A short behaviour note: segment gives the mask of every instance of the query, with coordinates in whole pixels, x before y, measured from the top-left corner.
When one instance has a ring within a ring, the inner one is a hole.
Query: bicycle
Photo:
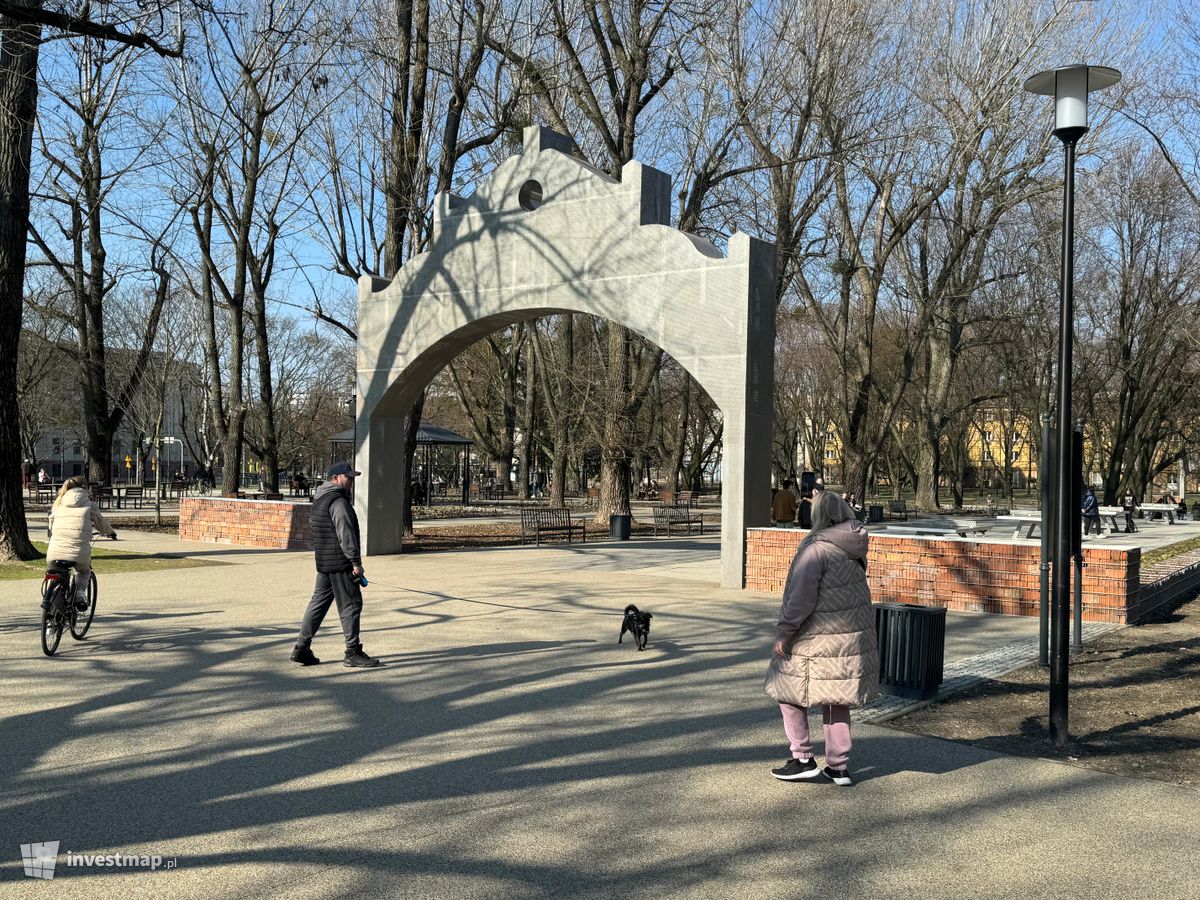
[[[42,585],[41,642],[43,653],[48,656],[54,655],[58,648],[64,630],[68,630],[75,640],[83,640],[91,627],[98,601],[98,584],[94,571],[90,572],[86,596],[86,605],[81,609],[78,604],[77,585],[74,561],[66,560],[49,561]]]

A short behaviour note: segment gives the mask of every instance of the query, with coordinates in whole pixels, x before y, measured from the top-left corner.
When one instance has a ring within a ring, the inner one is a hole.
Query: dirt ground
[[[889,722],[889,726],[974,745],[1012,755],[1060,759],[1085,768],[1200,787],[1200,597],[1159,618],[1118,630],[1090,643],[1072,661],[1069,679],[1069,745],[1060,751],[1048,743],[1048,670],[1035,664]]]

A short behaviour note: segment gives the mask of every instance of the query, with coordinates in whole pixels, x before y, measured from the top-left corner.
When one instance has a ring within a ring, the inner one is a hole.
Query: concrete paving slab
[[[854,788],[778,783],[766,771],[787,753],[777,713],[760,690],[778,597],[717,588],[718,539],[707,537],[560,548],[509,548],[371,559],[364,617],[364,645],[388,664],[374,672],[343,669],[337,620],[331,616],[313,646],[324,664],[304,669],[286,660],[312,581],[311,554],[280,551],[227,552],[234,566],[106,576],[92,636],[47,660],[37,646],[35,583],[0,581],[0,896],[20,898],[47,888],[21,874],[19,843],[62,841],[54,893],[67,897],[396,897],[867,896],[1193,897],[1200,875],[1196,790],[1090,772],[1050,761],[1024,760],[863,724],[855,727]],[[949,616],[948,659],[961,661],[1036,633],[1034,620],[962,614]],[[127,852],[173,858],[178,868],[157,871],[67,864],[67,853]],[[656,613],[648,651],[616,644],[622,606],[632,601]],[[160,548],[162,537],[129,533],[128,548]]]

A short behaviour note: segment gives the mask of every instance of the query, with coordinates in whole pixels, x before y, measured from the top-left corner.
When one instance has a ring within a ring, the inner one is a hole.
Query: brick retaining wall
[[[873,600],[914,603],[960,610],[1036,616],[1039,603],[1039,546],[1013,543],[993,543],[971,538],[928,538],[872,533],[869,544],[868,571]],[[1082,589],[1085,620],[1123,623],[1134,620],[1144,606],[1140,601],[1140,549],[1113,549],[1085,547]],[[796,548],[807,532],[797,529],[768,528],[747,530],[746,588],[774,592],[781,591]]]
[[[311,502],[269,501],[225,498],[185,497],[180,504],[179,539],[278,549],[312,549],[310,524]]]

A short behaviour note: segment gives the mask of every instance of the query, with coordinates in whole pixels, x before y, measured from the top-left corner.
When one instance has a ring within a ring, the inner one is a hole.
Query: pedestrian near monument
[[[311,514],[312,536],[317,573],[315,590],[304,614],[297,643],[291,655],[291,660],[306,666],[320,662],[311,649],[311,643],[331,604],[336,602],[345,640],[344,666],[356,668],[377,667],[381,662],[365,653],[360,642],[359,629],[362,604],[361,584],[364,572],[361,557],[359,524],[352,505],[350,492],[358,472],[345,462],[337,462],[328,469],[326,482],[314,494]]]
[[[49,538],[46,557],[47,562],[71,561],[76,571],[77,603],[83,602],[86,609],[86,598],[91,570],[91,547],[93,530],[115,539],[117,533],[89,498],[83,476],[73,476],[64,482],[51,506],[47,527]]]
[[[1121,505],[1125,515],[1125,533],[1136,533],[1138,529],[1134,521],[1135,515],[1140,505],[1132,490],[1126,490],[1122,497]]]
[[[1089,486],[1084,489],[1082,504],[1082,511],[1084,522],[1084,535],[1094,533],[1098,535],[1102,533],[1101,520],[1097,499],[1092,488]]]
[[[842,498],[827,490],[814,497],[812,532],[799,544],[786,580],[765,687],[766,694],[779,703],[792,756],[771,774],[779,780],[796,781],[826,777],[841,786],[850,786],[849,759],[851,748],[850,709],[867,703],[878,694],[879,663],[874,616],[866,575],[867,533]],[[820,706],[824,722],[825,766],[819,769],[814,758],[808,723],[808,709]]]
[[[791,526],[796,518],[797,508],[796,499],[792,490],[793,482],[790,478],[784,480],[782,489],[775,492],[772,499],[772,520],[775,525]]]

